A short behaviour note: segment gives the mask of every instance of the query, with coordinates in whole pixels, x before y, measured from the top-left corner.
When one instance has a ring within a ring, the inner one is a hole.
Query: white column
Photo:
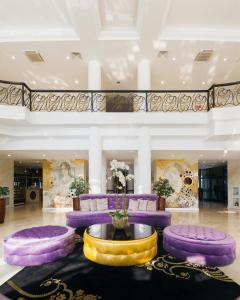
[[[137,76],[137,84],[138,90],[150,90],[151,88],[151,68],[149,60],[145,59],[143,59],[138,63]]]
[[[138,152],[134,158],[134,193],[137,194],[138,192],[138,173],[139,175],[138,171],[139,173],[138,168]]]
[[[137,192],[140,193],[151,193],[151,149],[150,140],[149,129],[146,127],[141,127],[140,130],[139,138],[138,153],[138,181]]]
[[[106,193],[107,187],[107,163],[105,155],[102,155],[102,191],[101,189],[102,193]]]
[[[91,90],[100,90],[102,89],[101,70],[101,64],[98,62],[100,61],[93,60],[88,62],[88,89]],[[105,101],[106,101],[104,97],[103,96],[102,101],[95,101],[94,96],[93,97],[91,101],[93,101],[92,105],[92,109],[96,112],[97,111],[105,111],[106,109],[106,105]]]
[[[101,192],[102,184],[102,147],[101,138],[99,130],[99,128],[94,126],[90,128],[89,141],[89,175],[90,193],[96,194]]]
[[[91,90],[101,90],[101,64],[98,62],[100,61],[93,60],[88,62],[88,89]]]

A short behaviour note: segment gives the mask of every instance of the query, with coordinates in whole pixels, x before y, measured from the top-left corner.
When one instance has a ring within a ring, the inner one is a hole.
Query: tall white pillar
[[[98,62],[100,61],[93,60],[88,62],[88,89],[91,90],[101,90],[101,85],[102,87],[101,80],[101,64]]]
[[[102,187],[101,191],[102,193],[106,193],[107,189],[107,163],[105,155],[102,155]]]
[[[100,133],[98,127],[94,126],[90,128],[89,141],[89,176],[90,192],[94,194],[99,193],[101,192],[102,188],[102,146]]]
[[[143,59],[138,63],[137,76],[137,84],[138,90],[150,90],[151,88],[151,66],[149,60],[145,59]]]
[[[141,127],[140,130],[139,138],[138,151],[138,175],[137,192],[140,193],[151,193],[151,149],[150,140],[149,129],[146,127]]]
[[[98,62],[100,61],[93,60],[88,62],[88,89],[91,90],[100,90],[102,89],[101,70],[101,64]],[[91,105],[91,109],[96,112],[97,111],[105,111],[106,109],[106,105],[105,101],[106,101],[104,97],[102,97],[102,101],[95,101],[95,96],[93,96]],[[97,94],[96,97],[98,98]]]
[[[138,173],[139,175],[138,170],[138,152],[134,158],[134,193],[137,194],[138,192]]]

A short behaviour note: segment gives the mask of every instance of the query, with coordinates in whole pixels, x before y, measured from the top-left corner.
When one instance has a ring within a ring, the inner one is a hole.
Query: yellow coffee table
[[[143,224],[130,224],[124,229],[115,229],[112,224],[95,224],[87,228],[84,233],[84,244],[83,251],[85,256],[92,261],[100,264],[112,266],[128,266],[144,264],[154,258],[157,252],[157,234],[154,228],[151,226]]]

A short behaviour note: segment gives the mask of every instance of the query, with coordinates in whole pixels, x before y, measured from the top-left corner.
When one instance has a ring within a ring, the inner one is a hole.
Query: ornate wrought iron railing
[[[138,112],[142,111],[149,112],[194,112],[207,111],[215,107],[235,106],[240,104],[240,82],[236,82],[223,84],[216,84],[207,90],[150,90],[146,91],[134,90],[103,90],[99,91],[89,90],[31,90],[25,83],[17,82],[4,81],[0,80],[0,104],[13,105],[19,105],[27,107],[31,111],[44,111],[51,112],[55,111],[70,112]]]

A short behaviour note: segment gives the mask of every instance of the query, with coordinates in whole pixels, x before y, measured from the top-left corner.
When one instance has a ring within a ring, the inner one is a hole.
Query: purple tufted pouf
[[[165,228],[163,232],[163,248],[172,255],[177,258],[186,260],[193,263],[209,266],[222,266],[230,264],[234,261],[236,256],[235,253],[236,244],[233,238],[229,235],[225,233],[212,228],[202,226],[192,225],[173,225]]]
[[[6,237],[3,242],[4,260],[9,264],[23,266],[41,265],[42,264],[54,261],[69,254],[71,252],[72,252],[75,246],[74,235],[74,229],[69,227],[61,226],[50,226],[44,226],[28,228],[14,233]]]

